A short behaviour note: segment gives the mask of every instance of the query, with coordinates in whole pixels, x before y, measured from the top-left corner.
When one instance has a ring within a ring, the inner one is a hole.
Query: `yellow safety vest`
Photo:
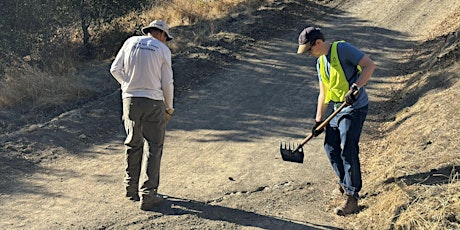
[[[337,43],[345,41],[337,41],[332,43],[331,52],[331,58],[330,63],[329,76],[327,76],[326,71],[327,66],[326,64],[326,55],[319,56],[319,64],[320,74],[322,81],[326,87],[325,98],[324,103],[329,103],[330,101],[337,102],[343,102],[346,94],[349,90],[349,84],[347,80],[344,72],[342,68],[338,57],[337,48]],[[357,66],[359,73],[361,72],[361,67]]]

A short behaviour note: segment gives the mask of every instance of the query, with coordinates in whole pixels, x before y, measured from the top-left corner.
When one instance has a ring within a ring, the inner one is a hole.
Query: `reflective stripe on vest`
[[[331,59],[330,63],[329,76],[327,74],[326,67],[327,69],[326,61],[327,63],[326,55],[319,56],[319,66],[321,78],[325,86],[325,99],[324,103],[329,103],[330,101],[337,102],[343,102],[346,94],[349,90],[349,84],[347,80],[344,72],[342,68],[338,57],[337,48],[337,43],[345,41],[337,41],[332,43],[331,52]],[[361,72],[361,67],[357,66],[358,71]]]

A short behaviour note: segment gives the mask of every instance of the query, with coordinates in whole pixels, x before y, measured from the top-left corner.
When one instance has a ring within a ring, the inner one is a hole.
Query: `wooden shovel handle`
[[[345,103],[347,102],[343,102],[341,106],[334,111],[331,115],[318,126],[315,130],[319,130],[323,128],[344,108],[345,107],[349,105]],[[313,133],[310,133],[300,144],[296,149],[295,151],[299,150],[302,146],[306,144],[309,140],[313,138]]]
[[[344,101],[341,106],[334,111],[331,115],[318,126],[315,130],[318,130],[324,128],[339,112],[345,107],[349,105]],[[297,151],[305,145],[308,141],[314,137],[313,133],[310,133],[299,145],[294,151],[294,152]],[[355,92],[354,91],[354,96],[356,96],[359,94],[359,90]]]
[[[315,130],[318,130],[323,128],[338,114],[343,108],[347,106],[346,102],[343,102],[341,106],[334,111],[331,115],[318,126]]]

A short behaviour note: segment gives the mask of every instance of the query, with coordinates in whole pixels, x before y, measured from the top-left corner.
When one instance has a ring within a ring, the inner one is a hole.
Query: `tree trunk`
[[[88,14],[85,9],[85,0],[81,0],[80,10],[80,14],[81,26],[83,34],[83,54],[85,57],[89,57],[91,54],[92,50],[92,46],[90,42],[90,36],[89,29],[88,31],[91,21],[91,20],[88,15]]]

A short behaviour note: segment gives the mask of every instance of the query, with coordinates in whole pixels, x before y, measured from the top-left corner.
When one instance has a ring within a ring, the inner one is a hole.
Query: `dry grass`
[[[366,210],[358,214],[351,224],[357,229],[431,229],[435,230],[440,229],[459,229],[460,192],[458,190],[460,183],[458,180],[458,173],[456,178],[452,178],[452,182],[441,185],[425,185],[421,184],[407,185],[403,182],[388,185],[381,188],[381,192],[376,199],[372,199],[366,198],[364,204],[368,206]]]
[[[397,229],[433,229],[433,230],[442,228],[451,229],[459,228],[458,221],[459,215],[458,211],[460,207],[459,199],[458,182],[453,181],[446,185],[437,185],[429,186],[418,184],[412,188],[410,192],[416,196],[411,199],[404,212],[401,213],[394,225]]]
[[[233,13],[245,10],[250,10],[262,4],[265,0],[223,0],[219,1],[215,0],[173,0],[171,1],[159,1],[149,9],[145,9],[140,16],[138,12],[133,12],[121,18],[116,19],[114,22],[106,26],[103,31],[112,31],[125,32],[122,36],[131,35],[135,33],[139,33],[140,28],[150,23],[152,20],[159,19],[165,20],[172,29],[171,33],[174,35],[180,35],[180,41],[176,39],[168,43],[172,53],[179,53],[183,47],[199,45],[208,39],[210,35],[220,33],[219,26],[216,21]],[[195,25],[197,29],[189,33],[180,29],[181,26]],[[126,37],[116,37],[116,43],[122,40]],[[101,43],[103,33],[99,32],[101,35]]]
[[[419,57],[419,53],[431,53],[422,62],[415,60],[414,73],[402,77],[407,81],[401,81],[402,87],[396,94],[404,96],[393,105],[395,116],[394,120],[377,124],[383,136],[380,140],[370,140],[362,144],[365,154],[363,161],[365,172],[364,178],[368,191],[362,202],[367,208],[357,215],[353,221],[356,228],[381,229],[460,229],[460,147],[458,143],[458,137],[460,133],[460,120],[458,114],[460,91],[460,83],[458,77],[460,54],[458,50],[460,43],[456,38],[458,32],[440,36],[434,41],[427,41],[426,44],[439,46],[439,51],[433,53],[426,50],[414,50],[414,57]],[[423,45],[420,47],[431,47],[428,45]],[[419,69],[423,65],[427,69]]]
[[[13,58],[13,61],[6,66],[2,66],[5,72],[0,78],[0,106],[7,107],[18,107],[30,109],[58,106],[73,101],[78,101],[85,97],[89,97],[96,93],[88,83],[83,83],[89,79],[76,73],[83,63],[79,63],[79,51],[78,44],[81,39],[81,35],[78,27],[75,28],[65,28],[56,32],[57,36],[46,47],[42,47],[42,53],[35,53],[23,58]],[[171,27],[200,23],[204,25],[201,30],[192,32],[191,36],[183,37],[181,45],[174,41],[169,44],[172,50],[176,53],[189,42],[198,43],[206,39],[213,33],[213,25],[206,25],[214,20],[224,16],[235,10],[243,4],[246,9],[255,6],[264,1],[258,0],[225,0],[221,1],[209,0],[177,0],[165,1],[154,1],[154,5],[140,13],[134,11],[109,23],[102,24],[97,27],[90,27],[93,42],[96,50],[96,56],[103,59],[115,55],[119,47],[112,44],[121,44],[128,37],[139,33],[141,28],[154,19],[165,19]]]
[[[167,21],[172,26],[185,25],[189,25],[197,23],[204,20],[211,20],[225,16],[234,7],[238,4],[247,1],[243,0],[225,0],[221,1],[205,0],[173,0],[169,3],[165,4],[161,4],[157,6],[153,9],[146,12],[145,18],[161,18]]]
[[[0,83],[0,106],[8,106],[21,105],[22,108],[26,108],[31,110],[40,109],[42,110],[48,108],[66,103],[70,100],[78,100],[86,96],[89,92],[91,88],[84,84],[81,77],[70,73],[65,75],[59,76],[50,75],[48,72],[44,72],[40,69],[18,59],[15,66],[6,69],[6,73]]]

